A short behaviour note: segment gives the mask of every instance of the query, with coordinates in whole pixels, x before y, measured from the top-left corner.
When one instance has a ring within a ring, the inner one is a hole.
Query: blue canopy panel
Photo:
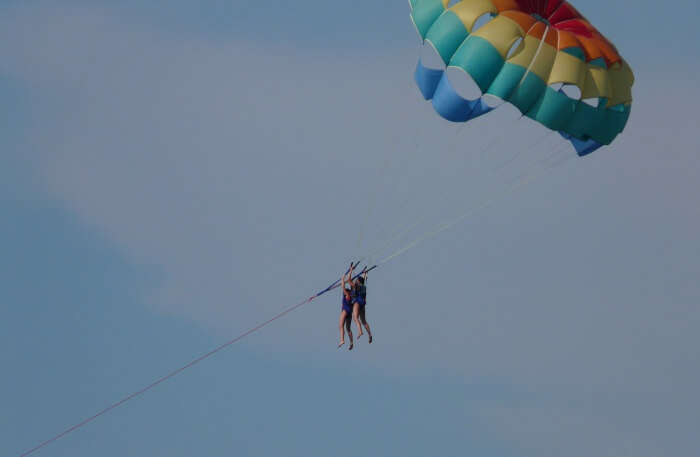
[[[486,105],[481,97],[471,101],[465,99],[458,94],[449,81],[444,69],[431,69],[424,66],[419,59],[415,73],[415,80],[425,100],[432,100],[433,107],[440,116],[452,122],[466,122],[489,112],[495,109]],[[560,135],[571,142],[578,156],[582,157],[592,153],[604,145],[596,140],[590,139],[583,140],[575,137],[563,131],[559,131]]]
[[[437,113],[447,120],[454,122],[465,122],[491,111],[489,107],[484,104],[481,98],[470,100],[465,99],[456,92],[450,83],[446,73],[444,72],[433,97],[432,103]]]
[[[432,103],[437,113],[447,120],[454,122],[466,122],[493,110],[485,104],[481,98],[473,100],[468,100],[460,96],[452,86],[444,70],[440,69],[430,69],[425,67],[419,59],[415,73],[415,80],[422,94],[426,100],[432,100]]]
[[[427,100],[431,100],[445,70],[437,69],[431,69],[424,66],[423,65],[421,60],[419,60],[414,74],[415,80],[423,96]]]
[[[585,156],[595,151],[604,145],[592,139],[585,140],[581,140],[565,132],[559,131],[560,135],[571,142],[577,153],[581,157]]]

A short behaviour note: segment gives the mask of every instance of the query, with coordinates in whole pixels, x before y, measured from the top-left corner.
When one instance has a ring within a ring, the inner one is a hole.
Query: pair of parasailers
[[[342,307],[339,321],[340,339],[339,347],[343,346],[345,342],[345,332],[347,332],[350,342],[348,349],[352,350],[354,346],[353,335],[351,329],[351,321],[354,320],[358,330],[358,340],[363,334],[363,325],[367,332],[369,344],[373,340],[369,324],[367,322],[365,314],[366,296],[366,284],[368,271],[366,269],[353,281],[353,275],[354,267],[352,263],[347,274],[342,276],[341,280],[342,288]]]

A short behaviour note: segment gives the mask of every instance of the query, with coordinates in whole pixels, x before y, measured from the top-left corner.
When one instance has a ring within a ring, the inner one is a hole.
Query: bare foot
[[[358,341],[362,335],[363,336],[364,333],[362,332],[360,332],[357,337]]]
[[[338,346],[338,348],[342,347],[345,343],[344,339],[343,341],[342,339]]]

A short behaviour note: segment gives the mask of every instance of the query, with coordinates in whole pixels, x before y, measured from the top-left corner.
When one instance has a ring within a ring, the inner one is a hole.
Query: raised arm
[[[344,273],[341,278],[341,283],[343,290],[345,290],[346,284],[346,274],[349,280],[350,278],[351,280],[352,276],[353,265],[351,262],[350,268],[347,273],[347,274]]]

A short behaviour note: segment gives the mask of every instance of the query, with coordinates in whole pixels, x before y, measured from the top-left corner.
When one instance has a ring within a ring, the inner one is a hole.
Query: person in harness
[[[344,273],[341,279],[342,291],[342,303],[341,312],[339,320],[340,342],[337,348],[339,348],[345,344],[345,329],[347,329],[347,333],[349,337],[350,343],[348,350],[352,350],[354,346],[353,339],[353,335],[351,329],[351,325],[353,310],[352,285],[352,263],[351,267],[348,271],[346,281],[346,276]]]
[[[358,340],[364,334],[362,328],[366,329],[368,336],[368,341],[371,345],[373,339],[369,324],[366,319],[365,309],[366,303],[366,284],[368,272],[366,267],[361,274],[356,278],[352,284],[352,296],[353,312],[352,316],[358,329]],[[352,267],[350,273],[350,278],[352,278]]]

